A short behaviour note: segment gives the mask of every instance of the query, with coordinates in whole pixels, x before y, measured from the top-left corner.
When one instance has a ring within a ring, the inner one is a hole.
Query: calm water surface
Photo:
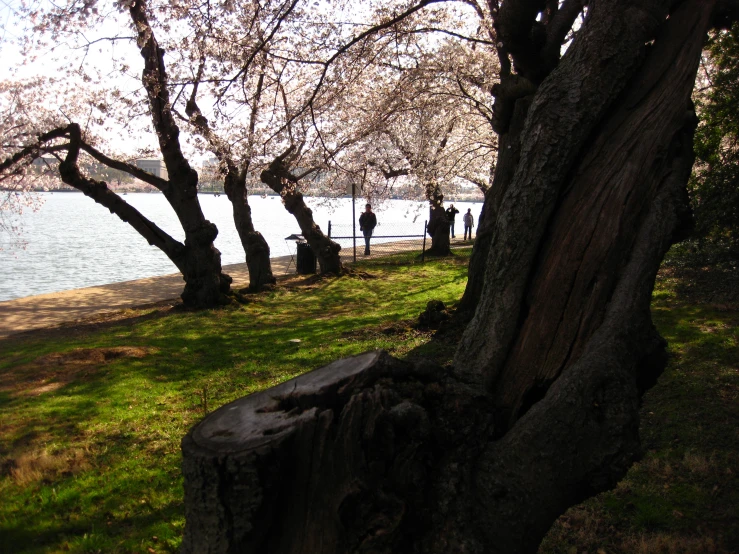
[[[25,212],[21,217],[22,239],[26,244],[24,249],[13,248],[8,237],[0,235],[0,301],[39,294],[125,281],[177,272],[177,267],[157,248],[149,245],[134,229],[104,208],[80,193],[47,193],[42,196],[45,202],[38,212]],[[250,196],[249,201],[255,226],[265,237],[270,247],[272,257],[286,256],[295,245],[284,240],[291,233],[301,233],[295,219],[286,211],[279,198]],[[225,196],[199,195],[205,217],[217,225],[220,232],[214,244],[221,252],[224,265],[244,262],[244,254],[233,223],[231,205]],[[415,233],[423,233],[423,221],[429,216],[426,203],[398,200],[391,200],[375,207],[381,230],[383,223]],[[175,238],[183,241],[183,234],[173,211],[162,194],[128,193],[124,199]],[[326,232],[329,219],[335,229],[347,229],[352,224],[351,199],[328,200],[308,197],[307,202],[313,211],[316,222]],[[457,232],[462,233],[461,215],[471,206],[476,222],[482,203],[458,203]],[[357,201],[357,218],[364,202]]]

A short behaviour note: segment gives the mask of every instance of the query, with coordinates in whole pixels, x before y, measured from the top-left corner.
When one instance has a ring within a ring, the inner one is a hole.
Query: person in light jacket
[[[472,228],[474,224],[474,219],[471,213],[471,209],[468,209],[466,214],[463,216],[464,230],[464,240],[468,240],[468,232],[469,234],[469,241],[472,237]]]

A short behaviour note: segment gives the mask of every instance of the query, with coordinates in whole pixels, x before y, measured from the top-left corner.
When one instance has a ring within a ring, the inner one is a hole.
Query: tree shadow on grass
[[[25,553],[29,554],[63,550],[89,552],[175,552],[181,541],[181,522],[184,518],[184,507],[181,497],[158,509],[142,509],[142,513],[118,518],[112,517],[109,511],[99,511],[88,517],[78,513],[74,506],[64,503],[52,514],[37,525],[29,525],[29,521],[20,521],[0,527],[3,539],[1,545],[4,552]]]
[[[181,301],[166,300],[161,302],[139,306],[129,309],[99,314],[81,319],[73,322],[67,322],[57,326],[26,331],[11,335],[0,340],[0,352],[9,347],[16,347],[19,343],[30,342],[40,342],[50,340],[58,340],[73,339],[85,336],[95,332],[108,330],[117,326],[133,326],[140,323],[166,317],[183,309]]]

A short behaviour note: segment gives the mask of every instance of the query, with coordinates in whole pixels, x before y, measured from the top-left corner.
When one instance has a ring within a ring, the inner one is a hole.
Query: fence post
[[[331,238],[331,232],[332,228],[331,221],[330,219],[328,222],[328,238]]]
[[[423,264],[425,261],[425,252],[426,240],[427,228],[428,220],[426,220],[424,224],[423,241],[422,253],[421,258]]]
[[[356,225],[355,202],[356,194],[355,183],[352,179],[352,228],[353,250],[353,262],[357,263],[356,262]]]

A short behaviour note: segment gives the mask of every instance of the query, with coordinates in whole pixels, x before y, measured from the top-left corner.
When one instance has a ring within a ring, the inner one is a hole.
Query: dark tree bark
[[[179,131],[172,114],[164,58],[164,50],[159,47],[146,13],[146,4],[144,0],[138,0],[129,7],[131,18],[137,30],[140,50],[144,63],[142,82],[147,92],[153,125],[157,133],[161,153],[168,171],[168,184],[161,190],[174,210],[184,230],[186,255],[182,270],[186,285],[182,297],[185,304],[195,307],[213,307],[227,302],[226,294],[230,291],[231,278],[221,272],[220,253],[213,244],[218,232],[216,226],[204,217],[197,195],[198,176],[183,154],[179,141]]]
[[[705,36],[721,3],[701,0],[590,3],[587,19],[564,58],[545,76],[549,57],[522,44],[529,35],[505,25],[539,25],[535,0],[502,4],[499,33],[521,75],[535,83],[518,139],[520,147],[510,164],[500,164],[508,176],[492,220],[484,280],[474,316],[463,337],[451,370],[427,362],[405,363],[376,352],[341,361],[223,407],[192,429],[183,441],[187,525],[183,552],[533,553],[554,520],[569,507],[616,484],[640,453],[638,409],[642,392],[653,384],[666,363],[665,343],[652,324],[649,308],[655,276],[667,248],[684,233],[689,216],[685,187],[693,161],[692,136],[696,119],[689,100]],[[505,132],[514,133],[515,121],[507,121]]]
[[[249,160],[240,171],[235,161],[229,146],[213,132],[207,119],[200,110],[196,100],[199,83],[203,69],[201,63],[196,81],[186,106],[186,112],[196,130],[206,139],[215,155],[225,168],[224,190],[232,206],[233,219],[245,254],[245,259],[249,272],[249,291],[256,292],[275,284],[276,280],[272,272],[269,246],[261,233],[255,229],[251,215],[251,208],[248,202],[248,193],[246,185],[246,179],[249,168]],[[256,111],[252,113],[249,135],[253,134],[256,121]],[[257,98],[261,95],[263,79],[260,78],[256,93]]]
[[[318,260],[321,274],[331,274],[340,275],[344,272],[339,253],[342,247],[333,241],[321,231],[320,227],[314,221],[311,209],[306,205],[302,194],[297,188],[297,181],[291,174],[284,161],[291,153],[293,149],[289,149],[286,153],[274,160],[267,169],[261,173],[261,181],[281,196],[286,209],[296,218],[302,234]]]
[[[431,246],[425,253],[426,255],[442,257],[451,255],[450,240],[450,224],[443,206],[443,196],[437,190],[429,199],[430,207],[429,221],[427,227],[427,231],[431,239]]]
[[[262,234],[255,230],[251,216],[251,208],[248,203],[247,196],[248,194],[244,174],[240,176],[227,175],[224,188],[233,208],[233,217],[245,254],[250,280],[249,290],[256,292],[276,283],[276,279],[272,273],[269,247]]]
[[[468,270],[468,280],[465,292],[460,302],[459,309],[464,311],[475,310],[480,297],[485,276],[485,269],[493,233],[504,194],[518,164],[520,152],[520,135],[523,129],[523,125],[531,103],[532,95],[514,99],[514,105],[509,127],[499,134],[499,145],[498,154],[492,186],[485,192],[483,206],[479,220],[475,240]]]

